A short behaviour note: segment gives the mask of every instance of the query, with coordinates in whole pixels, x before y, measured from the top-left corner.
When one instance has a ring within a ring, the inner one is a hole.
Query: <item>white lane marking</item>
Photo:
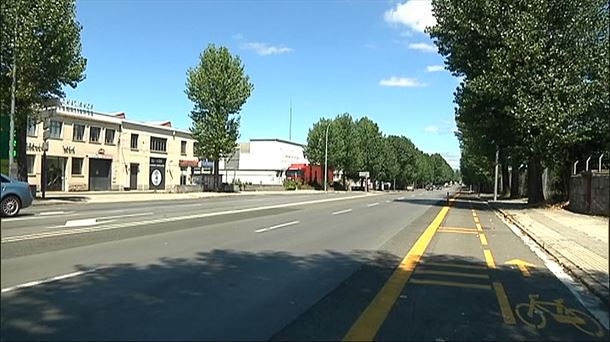
[[[338,211],[332,213],[332,215],[337,215],[350,212],[353,210],[351,209],[347,209]]]
[[[413,195],[411,195],[412,198],[416,196],[414,193]]]
[[[49,215],[45,216],[35,215],[37,216],[30,216],[11,218],[2,218],[2,222],[10,222],[28,220],[48,219],[52,219],[51,218],[47,216]],[[72,214],[67,214],[63,215],[63,217],[74,216],[78,214],[74,213],[70,213]]]
[[[299,221],[293,221],[285,223],[277,225],[276,225],[269,227],[256,230],[254,231],[257,233],[267,232],[268,231],[284,227],[298,224],[301,222]]]
[[[377,201],[376,203],[372,203],[367,205],[367,207],[373,207],[379,205],[379,204]]]
[[[54,211],[50,212],[43,212],[39,213],[40,216],[55,215],[65,214],[65,212],[63,211]]]
[[[147,212],[145,213],[128,214],[122,215],[100,217],[95,218],[99,220],[106,219],[110,219],[123,218],[130,217],[145,216],[155,214],[152,212]]]
[[[257,207],[231,210],[218,212],[195,214],[190,215],[148,220],[143,221],[119,223],[102,227],[84,228],[65,230],[50,232],[37,233],[6,237],[1,240],[1,243],[6,243],[45,238],[84,233],[138,226],[179,221],[184,220],[195,219],[233,214],[258,211],[272,209],[300,206],[312,204],[340,201],[356,199],[371,196],[377,196],[377,194],[364,194],[355,196],[333,198],[320,200],[314,200],[299,202],[272,205]]]
[[[397,200],[403,200],[406,198],[404,197],[401,197],[397,198]]]
[[[1,289],[2,294],[18,289],[31,287],[60,280],[74,277],[93,272],[100,268],[94,268],[92,269],[83,271],[79,271],[61,275],[49,278],[36,281],[33,281]]]
[[[390,203],[390,200],[386,200],[385,203]]]
[[[94,218],[92,219],[88,219],[70,220],[66,221],[64,227],[74,227],[89,226],[96,225],[98,221]]]

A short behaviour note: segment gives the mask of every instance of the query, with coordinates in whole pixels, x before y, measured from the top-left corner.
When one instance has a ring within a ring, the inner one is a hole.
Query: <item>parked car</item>
[[[0,174],[1,187],[0,196],[0,215],[9,217],[16,216],[22,208],[25,208],[31,205],[33,201],[33,197],[31,191],[27,182],[18,181],[10,178],[4,174]]]
[[[407,186],[406,190],[409,191],[414,191],[414,186],[410,185],[408,186]]]

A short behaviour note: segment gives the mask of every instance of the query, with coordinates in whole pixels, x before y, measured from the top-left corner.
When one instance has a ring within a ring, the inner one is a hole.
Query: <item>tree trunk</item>
[[[508,162],[505,158],[501,165],[502,183],[502,189],[501,196],[499,197],[505,198],[509,197],[510,193],[509,174],[508,166]]]
[[[544,196],[542,182],[542,167],[538,158],[534,157],[530,157],[528,165],[528,172],[527,176],[528,180],[528,204],[535,204],[544,201]]]
[[[512,162],[511,180],[510,189],[510,198],[512,199],[516,199],[521,197],[519,193],[519,179],[520,169],[519,171],[520,162],[513,157]]]

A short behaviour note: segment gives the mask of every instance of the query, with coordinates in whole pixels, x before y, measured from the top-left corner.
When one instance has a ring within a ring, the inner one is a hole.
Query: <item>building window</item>
[[[34,174],[35,172],[35,168],[34,170],[35,164],[35,155],[27,155],[27,173],[30,174]]]
[[[28,121],[28,128],[27,132],[28,136],[32,136],[35,137],[37,136],[37,124],[34,120],[30,119]]]
[[[185,141],[181,141],[181,155],[185,156],[187,153],[187,142]]]
[[[80,124],[74,124],[73,127],[73,141],[84,141],[84,138],[85,126]]]
[[[167,150],[166,146],[167,144],[167,139],[152,137],[151,136],[150,145],[150,150],[153,152],[166,152]]]
[[[72,169],[71,174],[74,175],[82,175],[83,159],[84,158],[79,158],[73,157],[72,160]]]
[[[61,139],[62,133],[62,129],[63,123],[59,121],[57,121],[52,120],[50,121],[49,132],[50,138]]]
[[[138,134],[131,134],[131,149],[133,149],[137,150],[138,148]]]
[[[105,143],[108,144],[114,144],[115,130],[113,129],[108,129],[108,127],[105,131]]]
[[[101,131],[101,128],[99,127],[90,127],[90,132],[89,141],[92,142],[99,142],[100,135]]]

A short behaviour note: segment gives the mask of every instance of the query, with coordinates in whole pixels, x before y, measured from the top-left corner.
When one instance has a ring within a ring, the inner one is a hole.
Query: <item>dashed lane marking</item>
[[[332,213],[332,215],[338,215],[350,212],[354,209],[346,209],[344,210],[337,211]]]
[[[372,203],[367,205],[367,207],[372,207],[380,205],[379,204],[377,201],[376,203]]]
[[[74,272],[53,277],[41,280],[33,281],[1,289],[2,294],[13,291],[19,289],[31,287],[60,280],[74,277],[93,272],[100,269],[98,268],[87,270]]]
[[[261,233],[277,229],[289,226],[295,225],[300,223],[300,221],[293,221],[285,223],[276,225],[269,227],[256,230],[254,231],[257,233]]]

